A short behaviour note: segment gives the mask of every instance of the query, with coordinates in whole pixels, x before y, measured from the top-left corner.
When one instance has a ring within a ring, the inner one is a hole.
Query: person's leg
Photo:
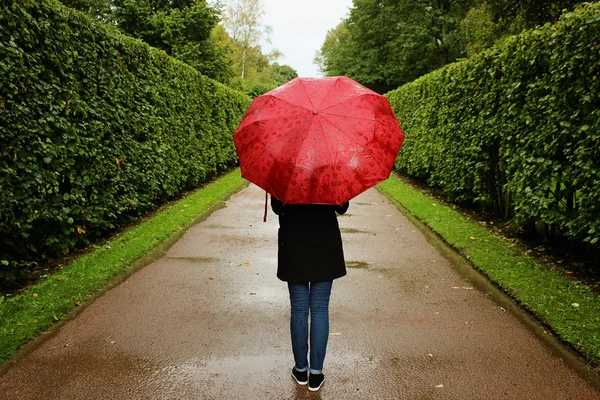
[[[296,370],[302,372],[307,370],[308,366],[308,361],[307,357],[308,351],[308,325],[309,303],[309,287],[308,283],[304,284],[300,284],[288,283],[288,287],[290,295],[291,308],[290,327],[292,346]]]
[[[333,281],[324,281],[322,282],[314,282],[310,284],[310,313],[311,317],[310,340],[310,374],[321,374],[325,357],[329,333],[329,301]]]

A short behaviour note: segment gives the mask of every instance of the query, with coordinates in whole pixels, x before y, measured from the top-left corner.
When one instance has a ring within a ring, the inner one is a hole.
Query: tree
[[[558,19],[564,9],[572,8],[580,1],[576,0],[525,0],[517,2],[508,0],[486,0],[477,7],[472,8],[461,22],[461,32],[467,46],[467,55],[472,55],[492,45],[499,40],[508,35],[516,34],[526,29],[530,29],[548,22],[552,23]]]
[[[241,76],[244,80],[246,73],[246,63],[250,49],[255,48],[263,37],[268,37],[271,31],[270,27],[261,25],[261,19],[264,15],[264,6],[262,0],[229,0],[223,22],[226,29],[235,43],[239,44],[241,59],[240,65],[241,67]]]
[[[471,56],[478,53],[487,48],[491,47],[499,39],[499,25],[493,22],[493,16],[488,5],[484,3],[480,6],[470,10],[460,24],[461,33],[466,43],[466,48],[467,56]]]
[[[328,30],[324,41],[319,51],[315,54],[314,62],[319,68],[320,72],[328,76],[341,76],[346,75],[349,69],[349,65],[352,61],[352,57],[348,52],[350,45],[350,35],[345,21],[341,21],[335,28]]]
[[[270,75],[271,81],[277,86],[282,85],[291,80],[298,77],[298,72],[291,67],[287,65],[280,65],[277,63],[273,63],[271,66]]]
[[[333,30],[329,30],[316,61],[327,75],[337,75],[346,74],[381,94],[455,60],[465,54],[459,23],[475,0],[354,0],[349,16]]]
[[[581,2],[580,0],[522,0],[517,2],[510,0],[485,0],[486,4],[493,16],[494,22],[505,28],[502,33],[507,34],[514,34],[526,29],[545,24],[547,22],[553,22],[557,20],[564,9],[571,9],[577,4]]]
[[[200,72],[212,78],[226,83],[232,76],[231,66],[232,62],[229,54],[224,48],[217,45],[211,40],[211,32],[220,20],[220,11],[217,6],[211,7],[203,0],[113,0],[113,15],[118,27],[126,33],[143,40],[152,46],[164,50],[170,55],[183,61],[194,67]]]

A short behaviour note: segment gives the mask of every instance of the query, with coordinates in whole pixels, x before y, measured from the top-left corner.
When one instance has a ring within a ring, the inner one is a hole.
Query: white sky
[[[263,53],[267,54],[275,47],[285,55],[278,60],[279,64],[289,65],[297,71],[300,77],[314,77],[319,76],[318,68],[313,63],[313,58],[323,43],[328,30],[335,27],[347,14],[353,0],[263,0],[265,7],[265,14],[262,23],[272,27],[271,44],[262,42]]]

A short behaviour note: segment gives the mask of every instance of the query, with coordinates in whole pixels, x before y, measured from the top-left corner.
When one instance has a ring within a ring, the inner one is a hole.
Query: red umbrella
[[[388,178],[404,137],[387,99],[346,77],[327,77],[323,78],[297,78],[255,99],[234,134],[234,140],[239,158],[243,177],[259,186],[286,204],[342,204],[379,182]]]

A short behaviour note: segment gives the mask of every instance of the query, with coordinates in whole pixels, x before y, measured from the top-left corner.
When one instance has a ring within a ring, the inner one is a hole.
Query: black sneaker
[[[295,367],[294,366],[291,373],[293,377],[299,385],[306,385],[308,382],[308,370],[302,371],[304,372],[297,371]]]
[[[324,381],[324,376],[321,372],[321,374],[310,374],[308,381],[308,389],[311,391],[318,391],[322,385]]]

